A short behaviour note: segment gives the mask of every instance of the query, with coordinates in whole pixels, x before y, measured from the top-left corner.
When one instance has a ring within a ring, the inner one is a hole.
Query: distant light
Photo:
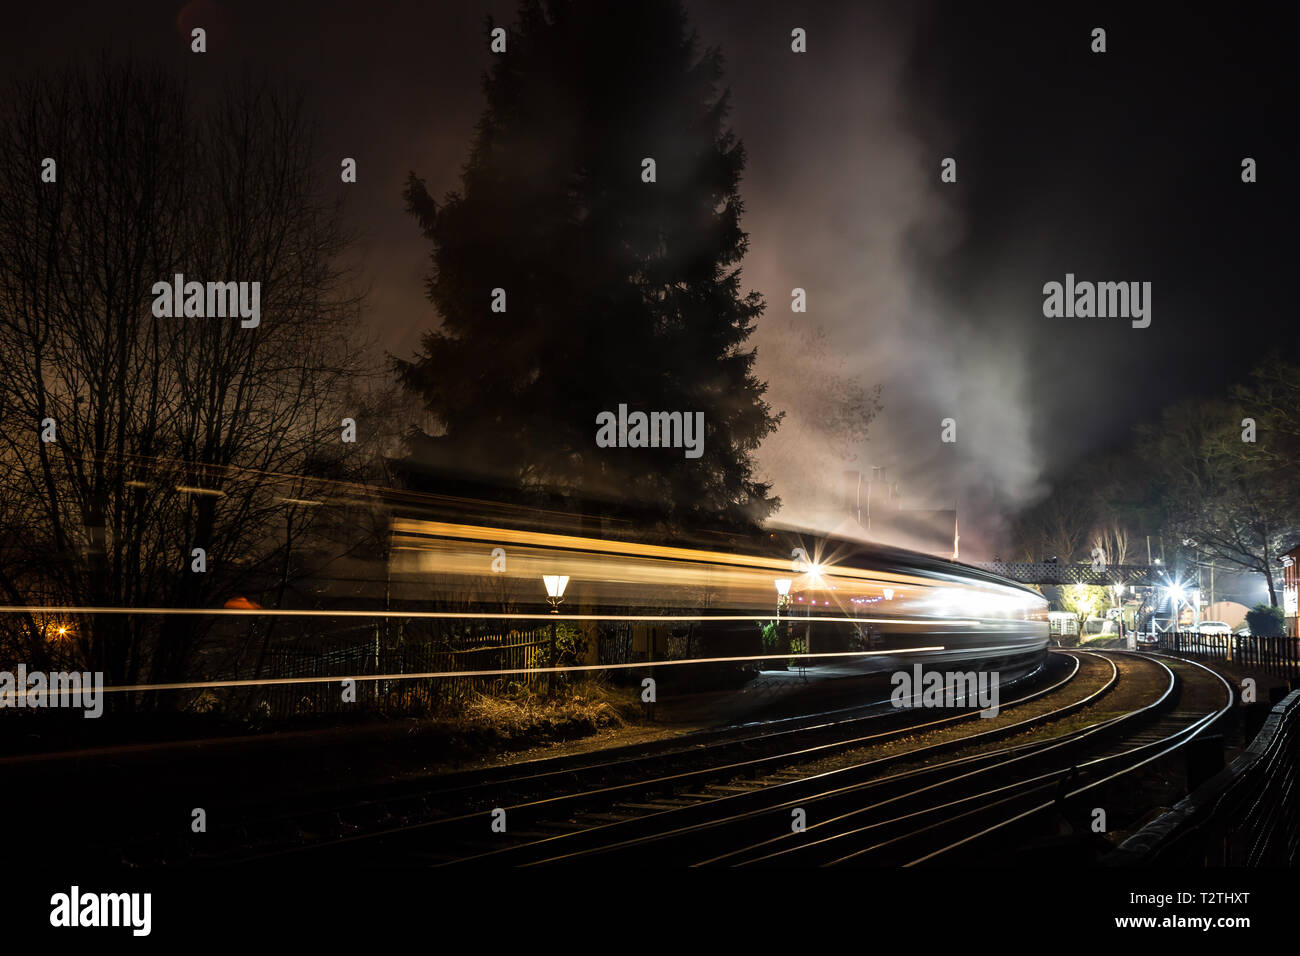
[[[566,575],[544,575],[543,578],[548,597],[552,599],[558,599],[562,597],[570,577]]]
[[[198,495],[218,497],[225,496],[225,492],[221,490],[217,489],[178,485],[175,490],[185,493]]]
[[[894,590],[891,588],[885,588],[883,591],[884,600],[889,601],[893,600],[894,594]]]

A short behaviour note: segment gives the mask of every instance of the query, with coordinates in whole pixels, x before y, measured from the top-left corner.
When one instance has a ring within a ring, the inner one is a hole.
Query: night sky
[[[1222,390],[1272,347],[1295,356],[1294,221],[1297,168],[1293,34],[1269,7],[1105,4],[686,2],[702,44],[722,47],[733,97],[732,125],[750,156],[742,187],[750,242],[745,285],[765,293],[769,308],[753,340],[776,407],[814,371],[781,351],[777,328],[791,319],[822,328],[843,369],[883,388],[883,410],[865,447],[840,449],[846,467],[889,466],[910,506],[961,508],[964,558],[993,549],[1003,514],[1046,491],[1050,478],[1125,440],[1132,426],[1176,398]],[[365,318],[380,348],[406,356],[437,317],[422,295],[429,249],[403,207],[401,187],[409,169],[424,177],[435,197],[455,188],[481,104],[480,75],[489,62],[483,17],[511,20],[515,0],[431,2],[198,3],[44,4],[8,10],[0,50],[12,74],[126,52],[184,69],[202,92],[251,69],[302,92],[320,125],[322,157],[357,157],[360,181],[345,194],[370,295]],[[1086,280],[1152,282],[1152,326],[1135,330],[1123,319],[1044,318],[1042,286],[1069,273]],[[807,517],[803,503],[825,493],[811,475],[773,472],[788,522]],[[835,444],[813,421],[787,420],[779,441]],[[189,53],[190,27],[209,28],[208,53]],[[808,290],[809,312],[791,316],[790,289]],[[958,419],[958,443],[939,443],[941,418]],[[1090,53],[1090,30],[1105,27],[1109,52]],[[958,183],[940,183],[942,158],[958,160]],[[808,30],[808,53],[789,50],[794,26]],[[1242,184],[1239,163],[1257,159],[1259,182]]]

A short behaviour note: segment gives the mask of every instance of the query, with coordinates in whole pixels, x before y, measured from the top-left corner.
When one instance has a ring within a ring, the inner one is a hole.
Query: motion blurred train
[[[1042,657],[1048,644],[1048,604],[1037,591],[972,567],[923,554],[850,540],[775,532],[747,547],[723,550],[650,544],[589,536],[411,518],[392,519],[389,575],[395,590],[428,605],[446,605],[478,611],[535,614],[556,610],[561,619],[592,627],[614,622],[691,632],[691,656],[715,660],[762,659],[762,628],[776,621],[816,663],[876,670],[898,666],[900,660],[962,662],[968,670]],[[552,594],[560,578],[566,579],[561,595]]]

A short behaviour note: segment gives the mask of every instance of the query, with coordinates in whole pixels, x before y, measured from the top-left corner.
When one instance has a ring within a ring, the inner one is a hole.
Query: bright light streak
[[[448,612],[216,608],[153,608],[70,606],[14,606],[0,605],[0,613],[122,614],[243,616],[408,619],[536,620],[663,622],[753,621],[767,622],[772,616],[770,612],[744,615],[647,615]],[[982,622],[969,619],[933,618],[876,618],[812,616],[800,618],[800,622],[847,623],[874,623],[909,626],[973,626]]]
[[[466,670],[375,675],[370,674],[315,677],[250,679],[225,681],[104,686],[103,692],[133,692],[167,690],[192,690],[214,688],[320,683],[336,683],[344,681],[390,681],[461,677],[486,677],[502,675],[559,673],[676,666],[704,663],[724,663],[766,660],[771,655],[736,656],[612,664],[580,665],[492,670]],[[788,658],[807,657],[825,658],[836,657],[867,657],[928,652],[942,652],[950,649],[943,645],[927,646],[870,651],[858,651],[780,655]]]
[[[395,536],[411,538],[419,545],[436,543],[441,540],[490,542],[496,544],[513,544],[555,550],[589,553],[595,551],[604,556],[619,555],[661,558],[676,562],[693,561],[715,565],[728,565],[743,568],[788,572],[789,562],[778,558],[705,551],[694,549],[501,528],[489,528],[413,519],[393,519],[392,530]],[[893,572],[836,567],[835,577],[912,583],[933,584],[931,579]],[[411,546],[396,545],[394,550],[412,550]]]

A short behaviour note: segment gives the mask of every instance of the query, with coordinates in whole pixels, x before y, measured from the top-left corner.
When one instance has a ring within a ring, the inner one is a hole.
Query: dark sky
[[[777,353],[788,320],[824,328],[839,372],[884,385],[882,412],[865,446],[841,449],[847,467],[889,466],[911,506],[960,506],[964,547],[991,548],[1006,509],[1044,491],[1049,477],[1124,439],[1132,425],[1180,396],[1209,393],[1242,376],[1270,346],[1295,354],[1294,241],[1297,171],[1293,32],[1268,5],[897,3],[686,0],[702,43],[722,47],[734,100],[731,124],[750,154],[742,189],[751,244],[744,279],[769,300],[755,340],[774,403],[807,385],[817,367]],[[408,168],[424,176],[436,197],[454,187],[481,104],[480,75],[488,63],[483,17],[512,18],[514,1],[197,3],[49,3],[8,10],[0,50],[12,73],[90,59],[105,49],[175,64],[204,88],[251,67],[303,92],[322,129],[322,156],[358,158],[359,181],[346,196],[371,294],[366,319],[382,347],[406,356],[436,317],[421,295],[428,250],[402,206],[400,191]],[[1152,282],[1152,326],[1135,330],[1123,319],[1044,318],[1042,286],[1069,272],[1081,279]],[[808,518],[842,459],[770,454],[769,466],[791,521]],[[783,450],[836,445],[815,421],[786,421]],[[209,27],[209,53],[189,53],[188,29]],[[1242,184],[1239,164],[1246,155],[1259,161],[1259,183]],[[790,289],[808,290],[808,315],[790,315]],[[940,419],[957,418],[958,443],[939,443]],[[808,53],[790,52],[790,30],[798,25],[808,32]],[[1105,27],[1109,52],[1090,53],[1090,30]],[[938,180],[943,157],[958,160],[958,183]],[[817,463],[813,470],[790,469],[790,460]]]

